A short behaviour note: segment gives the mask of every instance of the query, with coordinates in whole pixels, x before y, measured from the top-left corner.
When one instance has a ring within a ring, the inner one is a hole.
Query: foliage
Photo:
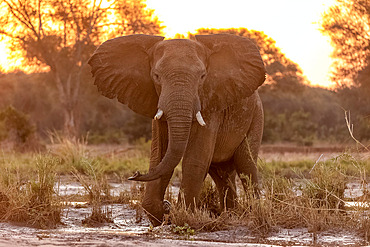
[[[293,142],[302,145],[308,146],[313,144],[318,141],[323,142],[341,142],[349,139],[348,131],[346,129],[344,118],[344,111],[341,107],[339,95],[335,92],[320,88],[312,88],[307,86],[298,94],[292,94],[288,92],[272,90],[267,85],[259,91],[263,103],[265,114],[265,123],[263,141],[272,143],[277,142]]]
[[[330,37],[332,44],[335,48],[332,55],[335,60],[333,66],[335,70],[331,79],[340,86],[345,86],[350,85],[353,83],[364,86],[368,89],[368,94],[370,91],[369,75],[370,57],[370,2],[361,0],[336,0],[336,4],[329,8],[327,12],[324,13],[321,23],[321,31]]]
[[[338,94],[339,101],[341,105],[345,111],[349,112],[350,121],[353,125],[353,130],[354,134],[358,139],[363,140],[369,140],[369,135],[370,125],[369,121],[370,105],[370,91],[369,93],[362,87],[344,87],[338,90],[337,94]]]
[[[52,79],[50,75],[46,73],[39,73],[27,74],[20,72],[15,73],[9,73],[3,76],[0,80],[1,89],[0,92],[0,109],[4,109],[12,105],[17,111],[22,112],[28,116],[30,121],[35,124],[36,130],[41,136],[45,135],[47,131],[52,129],[61,130],[63,127],[63,121],[62,108],[57,96],[57,91],[53,84],[49,83]]]
[[[151,139],[152,130],[151,125],[151,119],[142,116],[137,114],[133,114],[132,118],[126,122],[126,123],[123,129],[124,133],[128,136],[129,141],[132,142],[141,138],[143,138],[147,140]]]
[[[336,0],[336,3],[324,13],[320,24],[322,33],[329,36],[334,49],[332,55],[334,59],[333,68],[334,68],[331,79],[334,83],[335,81],[339,87],[337,89],[341,105],[346,110],[351,112],[351,120],[355,127],[354,133],[364,140],[368,140],[370,127],[369,119],[370,105],[370,31],[370,2],[359,0]]]
[[[148,10],[144,0],[134,0],[136,1],[128,0],[115,1],[115,6],[118,16],[119,16],[117,26],[118,29],[117,32],[120,35],[135,34],[160,34],[163,27],[158,19],[154,14],[154,10],[150,9]]]
[[[127,138],[124,132],[124,130],[118,129],[106,129],[105,131],[103,130],[98,132],[94,132],[88,135],[87,139],[89,144],[94,144],[92,145],[101,144],[122,144],[127,143]]]
[[[179,230],[187,236],[196,231],[214,231],[226,229],[228,222],[227,214],[222,214],[219,216],[215,216],[214,214],[210,214],[207,208],[198,208],[192,209],[188,208],[182,203],[178,203],[173,207],[171,207],[170,216],[170,221],[173,226],[173,230],[175,229]]]
[[[219,198],[218,193],[216,187],[213,183],[212,178],[211,180],[208,176],[204,181],[200,196],[199,203],[200,207],[205,208],[210,211],[211,214],[218,215],[219,213]]]
[[[44,147],[39,141],[35,132],[35,127],[34,125],[27,115],[22,112],[18,111],[12,106],[9,106],[0,112],[0,141],[4,141],[4,147],[8,149],[14,149],[20,151],[41,151]]]
[[[15,138],[17,143],[25,143],[30,136],[34,133],[34,127],[30,122],[27,116],[24,114],[18,111],[14,108],[9,106],[9,107],[0,112],[0,121],[4,121],[6,130],[9,134],[10,133],[14,131]]]
[[[190,227],[186,222],[184,225],[185,226],[177,226],[173,225],[172,229],[172,233],[173,231],[174,233],[179,235],[188,237],[188,239],[190,235],[194,235],[195,231],[195,230]]]
[[[285,142],[293,142],[299,144],[297,145],[309,146],[313,145],[313,142],[316,138],[317,130],[317,125],[310,120],[310,113],[300,110],[292,113],[288,116],[284,113],[278,114],[274,114],[270,112],[267,112],[266,123],[265,123],[267,134],[265,134],[265,138],[270,138],[270,140],[281,140]],[[283,137],[283,139],[279,138]],[[267,136],[270,135],[270,137]]]
[[[109,194],[106,194],[107,188],[105,177],[107,174],[111,175],[113,174],[123,179],[126,179],[137,171],[146,172],[149,162],[151,141],[145,141],[145,139],[141,139],[137,140],[134,146],[129,146],[118,148],[116,148],[121,146],[116,146],[113,151],[103,145],[99,148],[103,150],[103,153],[95,154],[88,145],[85,139],[76,139],[72,140],[56,133],[52,133],[50,137],[53,144],[50,151],[54,156],[59,157],[61,161],[61,165],[57,168],[57,172],[61,174],[66,174],[73,173],[78,176],[77,179],[81,179],[80,183],[82,184],[84,179],[86,180],[93,179],[96,183],[102,193],[101,194],[107,195],[104,197],[109,198]],[[85,190],[94,192],[92,188],[88,188]],[[90,182],[86,184],[93,184]]]
[[[81,95],[85,92],[81,89],[84,79],[89,78],[86,63],[96,46],[106,39],[119,35],[125,35],[140,32],[155,34],[160,33],[162,28],[158,20],[154,18],[152,10],[147,10],[144,1],[118,1],[108,2],[109,6],[103,6],[103,1],[76,0],[68,1],[61,0],[53,1],[11,1],[5,0],[0,3],[3,11],[0,21],[0,34],[10,37],[13,45],[12,50],[24,52],[23,56],[28,58],[28,62],[45,71],[49,71],[57,89],[57,94],[62,107],[65,133],[71,136],[78,135],[79,119],[78,111]]]

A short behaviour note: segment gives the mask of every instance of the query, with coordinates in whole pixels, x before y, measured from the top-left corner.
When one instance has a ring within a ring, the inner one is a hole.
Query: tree
[[[116,2],[117,13],[119,14],[120,18],[118,18],[117,28],[118,28],[117,32],[121,35],[134,34],[138,33],[147,34],[160,34],[163,27],[165,26],[161,26],[160,22],[157,17],[154,16],[154,10],[148,9],[147,10],[146,5],[143,0],[122,0]]]
[[[266,83],[270,85],[272,89],[281,90],[292,92],[297,92],[302,91],[306,80],[301,69],[298,65],[287,58],[276,45],[275,41],[262,32],[253,30],[249,30],[245,28],[236,29],[232,28],[230,29],[198,29],[196,33],[202,35],[207,34],[228,33],[245,37],[252,39],[259,48],[263,61],[264,61],[267,73]]]
[[[0,18],[0,34],[11,37],[14,45],[13,50],[22,50],[30,63],[36,64],[40,67],[48,69],[53,76],[53,80],[58,90],[59,98],[64,114],[64,130],[67,135],[75,137],[78,133],[78,106],[83,90],[81,90],[82,77],[86,70],[86,62],[96,46],[106,39],[119,35],[125,35],[137,32],[155,34],[160,33],[162,28],[158,19],[153,18],[153,10],[147,10],[143,0],[135,1],[128,0],[111,2],[108,6],[104,7],[101,0],[58,0],[54,1],[40,0],[1,0],[0,5],[3,14]]]
[[[335,59],[333,65],[333,71],[331,80],[337,83],[338,87],[337,91],[340,99],[340,104],[345,110],[350,111],[351,119],[351,123],[354,127],[354,135],[358,138],[364,140],[368,139],[370,127],[369,123],[370,103],[370,8],[370,0],[336,0],[336,4],[331,7],[323,14],[321,22],[321,32],[329,36],[334,49],[332,56]]]
[[[360,86],[366,88],[370,92],[370,42],[370,0],[336,0],[336,4],[331,7],[323,14],[321,24],[321,32],[329,36],[334,49],[332,56],[335,59],[333,65],[334,70],[331,78],[339,87],[350,86]]]

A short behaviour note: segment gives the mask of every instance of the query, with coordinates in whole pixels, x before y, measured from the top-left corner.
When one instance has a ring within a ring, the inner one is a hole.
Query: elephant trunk
[[[194,100],[182,91],[181,95],[175,97],[162,107],[168,124],[169,140],[167,151],[159,165],[150,169],[148,174],[140,174],[138,171],[134,176],[129,178],[129,180],[140,181],[152,181],[172,172],[173,170],[179,163],[184,154],[188,141],[195,110],[194,107]]]

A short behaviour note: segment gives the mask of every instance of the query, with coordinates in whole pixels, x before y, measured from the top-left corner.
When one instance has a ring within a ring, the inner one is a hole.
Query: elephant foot
[[[170,212],[171,207],[171,203],[169,201],[165,200],[162,203],[162,207],[152,207],[145,205],[143,205],[143,207],[151,223],[154,227],[162,225],[164,221],[167,222],[168,216],[167,216]]]

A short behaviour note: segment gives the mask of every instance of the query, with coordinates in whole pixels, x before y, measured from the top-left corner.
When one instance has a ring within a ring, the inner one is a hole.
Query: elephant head
[[[103,95],[109,98],[116,98],[135,112],[155,119],[159,121],[166,120],[168,125],[169,144],[165,155],[159,165],[150,169],[148,174],[143,175],[138,172],[130,179],[140,181],[149,181],[157,179],[173,171],[184,154],[191,130],[192,122],[197,120],[201,126],[206,125],[207,119],[203,119],[201,112],[211,113],[215,111],[221,111],[243,99],[252,95],[255,90],[265,81],[265,68],[258,49],[251,40],[242,37],[225,34],[215,35],[197,35],[195,41],[185,39],[163,40],[163,37],[146,35],[133,35],[120,37],[106,41],[96,50],[88,62],[91,66],[96,85]]]

